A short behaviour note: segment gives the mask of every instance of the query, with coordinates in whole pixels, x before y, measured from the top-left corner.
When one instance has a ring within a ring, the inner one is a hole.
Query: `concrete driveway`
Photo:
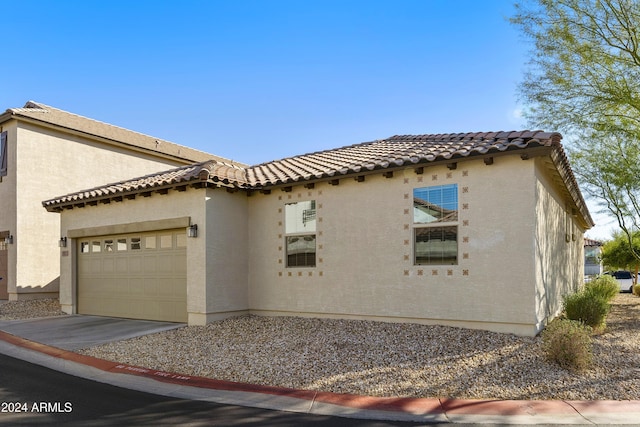
[[[174,323],[82,315],[68,315],[33,319],[0,321],[0,330],[27,339],[59,348],[72,351],[93,346],[182,327],[187,325],[182,323]]]

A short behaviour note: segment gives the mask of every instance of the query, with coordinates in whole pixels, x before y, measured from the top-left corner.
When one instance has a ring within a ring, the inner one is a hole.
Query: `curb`
[[[398,421],[472,423],[534,424],[538,423],[571,424],[622,424],[637,425],[640,418],[640,401],[496,400],[486,400],[431,398],[404,398],[376,397],[313,391],[235,382],[173,373],[119,363],[80,354],[35,342],[0,330],[0,341],[12,346],[14,350],[6,352],[0,346],[0,352],[61,371],[83,371],[85,377],[98,381],[168,396],[285,411],[356,418]]]

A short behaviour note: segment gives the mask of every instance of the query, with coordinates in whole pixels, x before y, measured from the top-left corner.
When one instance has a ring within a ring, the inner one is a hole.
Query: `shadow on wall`
[[[18,286],[17,289],[8,291],[8,299],[11,301],[36,299],[55,298],[59,298],[59,290],[60,276],[59,276],[44,286]],[[0,284],[0,292],[3,286],[8,286]],[[5,281],[4,278],[0,283]]]
[[[540,327],[544,326],[545,322],[558,314],[561,309],[563,296],[577,290],[579,277],[577,274],[580,264],[577,259],[579,252],[577,247],[580,242],[580,237],[575,229],[572,218],[564,212],[558,212],[558,206],[550,206],[548,199],[540,208],[539,212],[557,212],[557,214],[545,214],[544,222],[537,233],[536,244],[536,259],[539,281],[536,291],[537,322]]]

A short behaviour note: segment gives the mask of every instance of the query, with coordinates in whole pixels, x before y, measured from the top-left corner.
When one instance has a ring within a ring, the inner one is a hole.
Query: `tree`
[[[604,244],[602,248],[602,260],[603,264],[612,268],[619,269],[630,270],[635,271],[634,284],[636,281],[637,275],[640,268],[640,262],[636,257],[628,244],[626,235],[623,233],[619,233],[614,236],[614,239]],[[640,232],[633,233],[632,242],[632,247],[635,252],[640,252]]]
[[[636,0],[533,0],[516,5],[516,14],[511,20],[534,44],[529,66],[519,90],[521,97],[527,104],[524,115],[531,125],[560,131],[569,136],[569,152],[577,177],[587,194],[598,200],[601,207],[616,218],[633,256],[640,261],[640,252],[633,249],[632,240],[634,231],[640,228],[640,2]]]

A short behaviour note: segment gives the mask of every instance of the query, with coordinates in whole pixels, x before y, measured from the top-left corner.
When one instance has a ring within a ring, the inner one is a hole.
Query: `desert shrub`
[[[592,361],[592,344],[591,337],[592,329],[588,326],[578,321],[566,319],[556,319],[548,325],[542,334],[543,349],[548,360],[556,363],[566,369],[577,371],[588,369],[591,365]]]
[[[585,292],[595,296],[600,296],[604,298],[608,301],[611,301],[618,294],[620,289],[618,283],[615,278],[609,275],[600,275],[585,285]]]
[[[581,291],[564,297],[563,307],[566,316],[569,320],[573,320],[581,322],[593,328],[603,328],[605,324],[605,320],[610,308],[608,300],[596,293],[592,293],[585,290]]]
[[[640,284],[636,284],[633,288],[633,294],[637,296],[640,296]]]

